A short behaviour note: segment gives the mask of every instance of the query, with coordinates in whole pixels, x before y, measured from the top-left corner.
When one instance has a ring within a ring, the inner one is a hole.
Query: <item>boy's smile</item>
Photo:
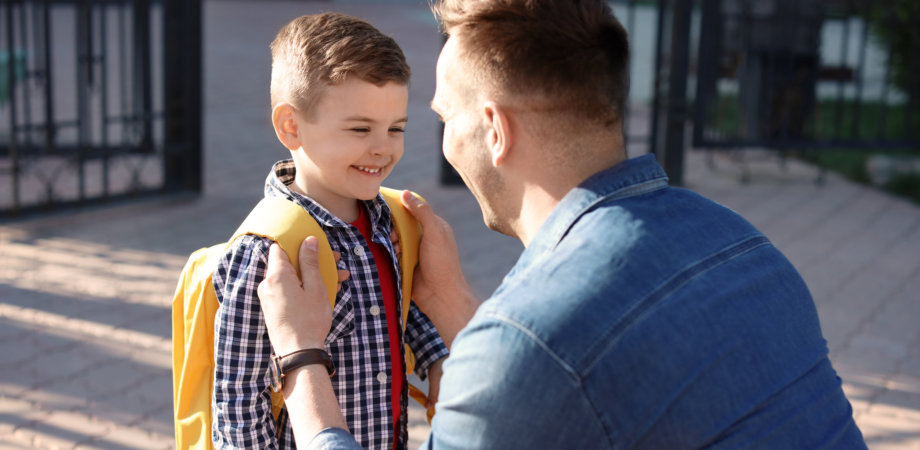
[[[273,115],[279,137],[291,151],[297,170],[293,189],[302,191],[339,218],[347,222],[357,218],[357,200],[367,200],[376,196],[382,183],[402,156],[404,149],[404,131],[407,121],[408,86],[390,82],[380,86],[357,79],[349,79],[344,82],[325,87],[322,92],[322,98],[310,114],[295,110],[289,105],[278,105]]]

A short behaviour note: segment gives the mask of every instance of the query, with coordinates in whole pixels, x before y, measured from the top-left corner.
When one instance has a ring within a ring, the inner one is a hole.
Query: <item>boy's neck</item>
[[[353,198],[344,198],[333,195],[325,195],[321,192],[312,192],[308,189],[306,180],[302,180],[299,176],[295,175],[295,181],[288,186],[292,191],[310,198],[315,202],[346,223],[351,223],[358,219],[360,210],[358,200]]]

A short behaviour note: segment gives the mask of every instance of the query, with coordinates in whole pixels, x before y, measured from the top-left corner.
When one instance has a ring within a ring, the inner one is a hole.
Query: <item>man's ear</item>
[[[483,110],[487,121],[489,125],[489,130],[487,136],[487,144],[491,154],[493,166],[497,167],[504,163],[510,154],[513,142],[513,137],[511,127],[511,119],[509,109],[493,101],[487,101],[483,106]]]
[[[281,103],[272,108],[272,123],[277,137],[285,147],[292,151],[298,150],[301,146],[298,133],[298,127],[296,119],[296,111],[291,104]]]

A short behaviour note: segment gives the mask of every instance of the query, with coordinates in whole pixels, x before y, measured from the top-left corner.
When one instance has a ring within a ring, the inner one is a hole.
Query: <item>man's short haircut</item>
[[[270,93],[272,108],[281,103],[289,103],[309,117],[327,86],[338,84],[350,78],[355,78],[381,86],[389,81],[407,86],[411,73],[403,52],[394,39],[385,35],[367,22],[358,18],[338,13],[324,13],[301,16],[282,27],[271,44],[272,70]]]
[[[495,93],[507,93],[518,99],[534,99],[536,107],[581,114],[586,118],[593,118],[611,126],[621,122],[629,87],[629,46],[627,33],[604,0],[440,0],[432,6],[444,32],[461,39],[460,56],[470,64],[468,74],[482,86],[493,89]]]

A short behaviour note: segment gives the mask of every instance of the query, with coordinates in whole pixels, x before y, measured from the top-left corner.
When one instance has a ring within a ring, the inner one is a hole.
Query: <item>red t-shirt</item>
[[[376,266],[386,314],[390,353],[392,379],[391,394],[391,402],[393,414],[394,432],[394,438],[393,449],[397,448],[400,432],[401,394],[405,380],[400,345],[401,341],[397,303],[396,278],[389,254],[385,246],[372,241],[371,226],[369,218],[362,204],[359,208],[359,217],[351,225],[355,226],[360,232],[369,246]]]

